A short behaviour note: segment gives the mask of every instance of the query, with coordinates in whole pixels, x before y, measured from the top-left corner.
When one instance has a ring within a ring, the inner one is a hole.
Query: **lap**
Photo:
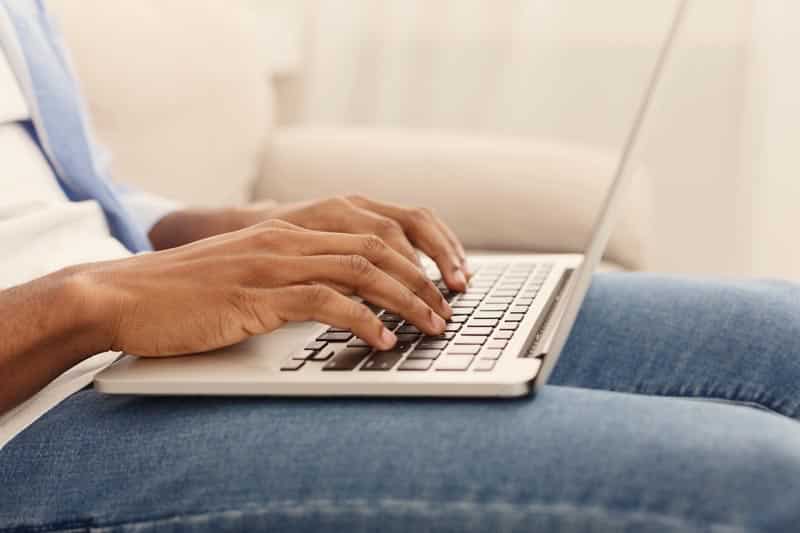
[[[104,397],[88,389],[73,396],[16,438],[0,454],[0,524],[72,528],[136,525],[138,530],[314,530],[318,529],[404,531],[414,529],[446,531],[528,530],[667,531],[715,526],[779,528],[798,518],[792,495],[800,470],[800,431],[793,420],[739,406],[548,386],[535,400],[500,401],[312,400]]]
[[[713,398],[757,404],[788,416],[800,417],[800,290],[797,285],[783,282],[690,279],[648,274],[597,274],[562,357],[550,381],[554,384],[657,395]]]
[[[598,275],[552,382],[536,400],[498,401],[314,400],[106,397],[87,389],[71,397],[0,450],[0,525],[39,527],[38,531],[136,525],[139,530],[341,529],[346,530],[535,530],[660,531],[732,527],[780,531],[798,519],[793,493],[800,471],[800,431],[794,420],[735,405],[675,398],[692,396],[758,403],[789,416],[797,416],[800,376],[797,360],[798,291],[793,285],[680,280],[648,275]]]

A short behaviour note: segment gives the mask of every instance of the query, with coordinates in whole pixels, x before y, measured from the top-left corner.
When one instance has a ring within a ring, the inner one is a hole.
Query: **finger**
[[[330,283],[352,287],[355,293],[366,300],[400,315],[426,333],[433,335],[441,334],[445,330],[446,324],[442,317],[403,284],[376,266],[362,255],[319,255],[299,258],[281,258],[280,262],[287,262],[286,275],[289,283]]]
[[[417,267],[382,239],[374,235],[355,235],[325,232],[307,232],[295,238],[296,253],[303,255],[360,255],[366,257],[370,262],[396,279],[444,318],[449,319],[452,315],[452,309],[435,285],[427,276],[423,270]]]
[[[421,264],[412,244],[409,240],[400,224],[390,218],[369,210],[353,205],[346,215],[342,217],[340,230],[347,233],[362,234],[372,234],[380,237],[395,250],[414,264],[421,268]]]
[[[456,251],[461,262],[462,269],[466,270],[467,260],[467,253],[461,241],[451,227],[446,224],[444,220],[438,215],[435,212],[431,211],[431,216],[434,222],[438,227]]]
[[[430,257],[437,265],[447,286],[452,289],[458,291],[466,291],[467,283],[466,276],[461,267],[462,262],[458,252],[435,221],[432,212],[427,209],[410,209],[390,204],[375,201],[360,197],[356,197],[350,200],[355,204],[392,219],[400,225],[412,243]]]
[[[455,250],[460,260],[460,266],[468,281],[472,277],[472,273],[468,264],[466,253],[462,243],[453,230],[447,225],[434,213],[433,216],[436,224],[448,239]]]
[[[382,322],[364,305],[342,295],[327,286],[313,284],[311,285],[297,285],[268,291],[268,296],[263,297],[263,306],[270,312],[274,312],[283,322],[315,320],[336,327],[350,330],[357,336],[376,348],[387,350],[393,347],[397,340],[396,336],[384,326]]]

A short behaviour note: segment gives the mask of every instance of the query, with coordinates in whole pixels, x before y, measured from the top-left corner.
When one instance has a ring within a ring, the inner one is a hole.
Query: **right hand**
[[[74,272],[74,278],[88,289],[90,308],[105,314],[105,344],[109,350],[122,351],[142,356],[167,356],[207,351],[236,343],[250,336],[273,331],[288,322],[314,320],[352,331],[357,336],[379,349],[390,349],[397,339],[366,306],[348,297],[355,295],[398,314],[427,334],[441,334],[453,311],[422,270],[374,235],[358,235],[312,231],[281,221],[270,221],[246,229],[221,235],[169,250],[140,255],[120,260],[83,265]]]

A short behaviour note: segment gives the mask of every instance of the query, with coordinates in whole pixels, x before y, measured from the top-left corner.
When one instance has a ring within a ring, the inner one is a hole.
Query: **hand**
[[[410,261],[417,262],[415,247],[427,254],[437,265],[447,286],[456,291],[466,290],[468,280],[471,276],[462,244],[451,229],[432,211],[426,208],[410,208],[376,201],[360,196],[348,196],[316,201],[289,204],[263,203],[246,207],[240,210],[239,225],[246,226],[270,219],[280,219],[312,230],[375,235],[380,237],[390,246]]]
[[[355,235],[307,230],[282,221],[271,221],[176,248],[119,260],[80,266],[72,275],[92,298],[86,308],[99,308],[106,317],[106,348],[145,356],[162,356],[201,352],[229,345],[251,336],[272,331],[291,321],[314,320],[353,331],[358,337],[381,349],[391,348],[397,339],[366,306],[347,297],[354,294],[401,315],[427,334],[441,334],[452,311],[436,287],[409,259],[375,235]]]

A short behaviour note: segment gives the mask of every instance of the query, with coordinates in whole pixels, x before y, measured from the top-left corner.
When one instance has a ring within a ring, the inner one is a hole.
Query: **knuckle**
[[[374,316],[367,307],[362,304],[356,303],[354,301],[354,305],[350,307],[349,318],[353,324],[365,324],[372,320]]]
[[[334,206],[342,208],[342,207],[349,208],[353,206],[347,196],[341,195],[343,196],[336,196],[331,198],[329,202],[332,202]]]
[[[267,222],[266,222],[259,225],[256,232],[254,234],[257,244],[264,246],[270,246],[276,243],[278,230]]]
[[[259,224],[259,225],[267,229],[284,228],[289,226],[289,224],[279,219],[269,219]]]
[[[331,289],[328,288],[322,285],[314,284],[315,285],[310,285],[304,288],[303,293],[303,299],[305,304],[310,308],[320,307],[326,304],[331,299]]]
[[[402,228],[398,222],[392,219],[386,217],[382,217],[376,221],[375,226],[375,231],[376,235],[381,236],[390,236],[394,235],[398,233],[402,233]]]
[[[429,279],[422,272],[418,272],[415,276],[412,286],[412,288],[415,294],[423,294],[427,292],[430,293],[435,290],[438,294],[438,291]]]
[[[364,195],[358,194],[349,194],[344,197],[344,198],[350,202],[354,203],[358,203],[367,201],[367,199]]]
[[[360,255],[349,255],[344,258],[346,267],[352,274],[358,277],[363,277],[371,274],[373,267],[372,263],[366,258]]]
[[[374,235],[366,235],[363,239],[362,245],[365,252],[367,256],[374,254],[378,254],[384,252],[387,246],[384,240],[380,236]]]
[[[434,216],[434,212],[431,208],[422,206],[424,207],[417,207],[412,210],[412,214],[415,218],[428,219],[433,219],[435,215]]]

